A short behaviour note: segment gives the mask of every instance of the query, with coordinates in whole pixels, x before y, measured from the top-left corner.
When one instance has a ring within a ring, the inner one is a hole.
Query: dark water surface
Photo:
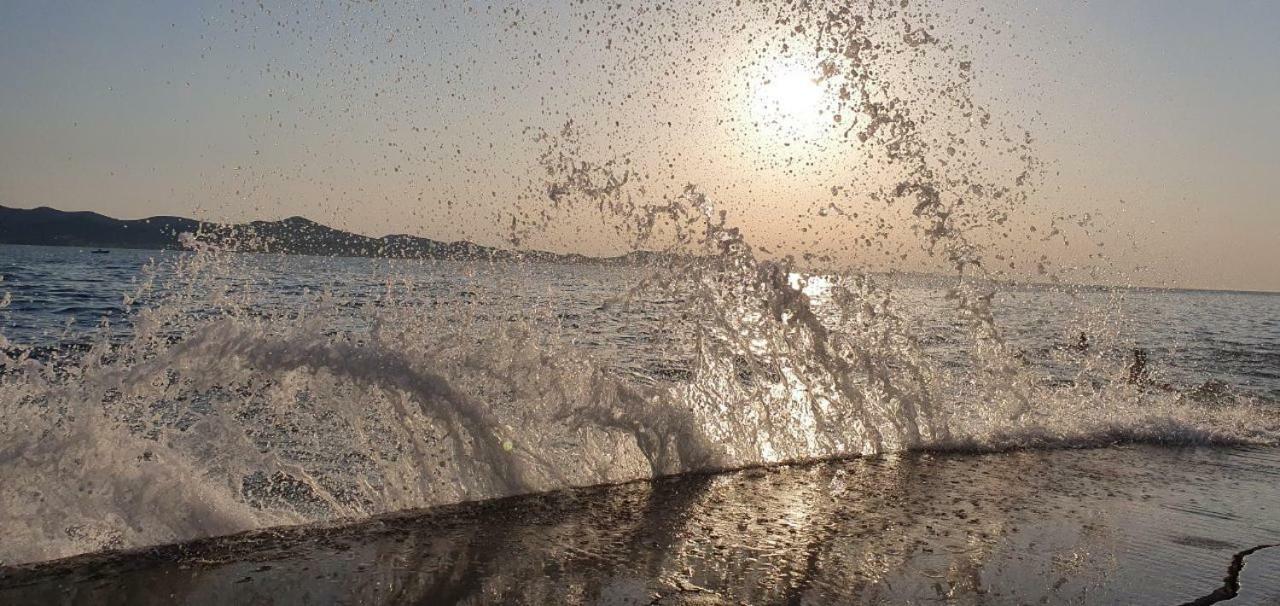
[[[1222,586],[1234,553],[1280,541],[1280,453],[1273,449],[1169,448],[1137,446],[1105,449],[946,456],[914,454],[658,480],[459,505],[381,518],[352,526],[260,532],[123,554],[105,554],[0,572],[0,603],[271,604],[839,604],[1180,604],[1205,596]],[[1280,585],[1277,549],[1262,549],[1246,558],[1236,604],[1273,604]]]

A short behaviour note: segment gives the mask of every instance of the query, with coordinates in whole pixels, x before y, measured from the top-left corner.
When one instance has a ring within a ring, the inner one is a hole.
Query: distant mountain
[[[179,248],[178,234],[197,231],[204,224],[195,220],[177,217],[155,217],[133,221],[119,220],[91,212],[67,212],[45,207],[27,210],[0,206],[0,243],[62,246],[166,249]]]
[[[15,244],[98,248],[182,249],[181,234],[197,234],[202,241],[214,242],[235,251],[309,255],[472,260],[524,260],[631,264],[652,261],[656,253],[636,252],[618,257],[602,259],[573,254],[566,255],[537,251],[515,251],[484,246],[466,241],[444,242],[402,234],[373,238],[332,228],[301,217],[293,217],[278,221],[255,221],[245,224],[217,224],[181,217],[159,216],[135,220],[122,220],[87,211],[71,212],[48,208],[20,209],[0,206],[0,244]]]

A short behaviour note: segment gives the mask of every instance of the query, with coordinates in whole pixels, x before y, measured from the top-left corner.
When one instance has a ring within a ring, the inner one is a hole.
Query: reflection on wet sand
[[[356,526],[257,533],[117,555],[88,556],[50,565],[7,569],[0,578],[0,603],[245,603],[303,604],[326,603],[515,603],[668,604],[691,603],[810,604],[841,603],[1176,603],[1197,599],[1219,586],[1233,553],[1250,545],[1280,540],[1280,526],[1265,509],[1279,497],[1280,454],[1273,450],[1178,449],[1125,447],[1086,451],[1024,452],[977,456],[916,454],[678,478],[469,504],[389,517]],[[1280,569],[1262,567],[1244,576],[1247,583],[1277,583]]]

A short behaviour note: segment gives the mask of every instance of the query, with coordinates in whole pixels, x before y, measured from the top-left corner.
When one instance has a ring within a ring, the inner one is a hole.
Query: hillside
[[[32,209],[19,209],[0,205],[0,244],[12,244],[98,248],[182,249],[180,237],[183,233],[198,234],[201,240],[215,242],[235,251],[309,255],[472,260],[492,260],[515,259],[567,262],[611,262],[626,263],[648,258],[647,254],[631,254],[610,259],[601,259],[536,251],[515,251],[485,246],[466,241],[445,242],[408,235],[397,234],[374,238],[340,230],[298,216],[276,221],[255,221],[244,224],[215,224],[182,217],[160,216],[134,220],[122,220],[87,211],[72,212],[43,207]]]

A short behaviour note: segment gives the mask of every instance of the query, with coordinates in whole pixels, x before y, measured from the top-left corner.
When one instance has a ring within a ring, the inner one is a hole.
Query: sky
[[[1280,5],[1266,1],[1072,1],[880,3],[864,32],[877,45],[855,60],[817,47],[815,39],[835,31],[822,11],[802,13],[760,2],[573,3],[503,2],[80,2],[11,0],[0,7],[0,205],[95,211],[125,219],[164,214],[237,221],[302,216],[374,236],[393,232],[511,246],[513,221],[525,226],[518,242],[534,248],[614,255],[629,245],[611,232],[618,221],[589,200],[560,201],[545,195],[567,156],[596,185],[609,175],[628,174],[625,197],[648,203],[673,198],[693,184],[766,254],[789,254],[867,270],[945,271],[947,263],[927,254],[927,221],[887,193],[916,165],[893,158],[892,128],[861,142],[849,134],[869,124],[864,106],[838,101],[840,85],[865,77],[885,99],[898,100],[929,151],[921,162],[952,201],[956,227],[987,248],[984,261],[1007,277],[1041,279],[1046,261],[1060,279],[1184,287],[1280,290]],[[991,192],[1004,183],[1011,194],[974,201],[968,191]],[[1030,165],[1034,179],[1015,185],[1011,176]]]

